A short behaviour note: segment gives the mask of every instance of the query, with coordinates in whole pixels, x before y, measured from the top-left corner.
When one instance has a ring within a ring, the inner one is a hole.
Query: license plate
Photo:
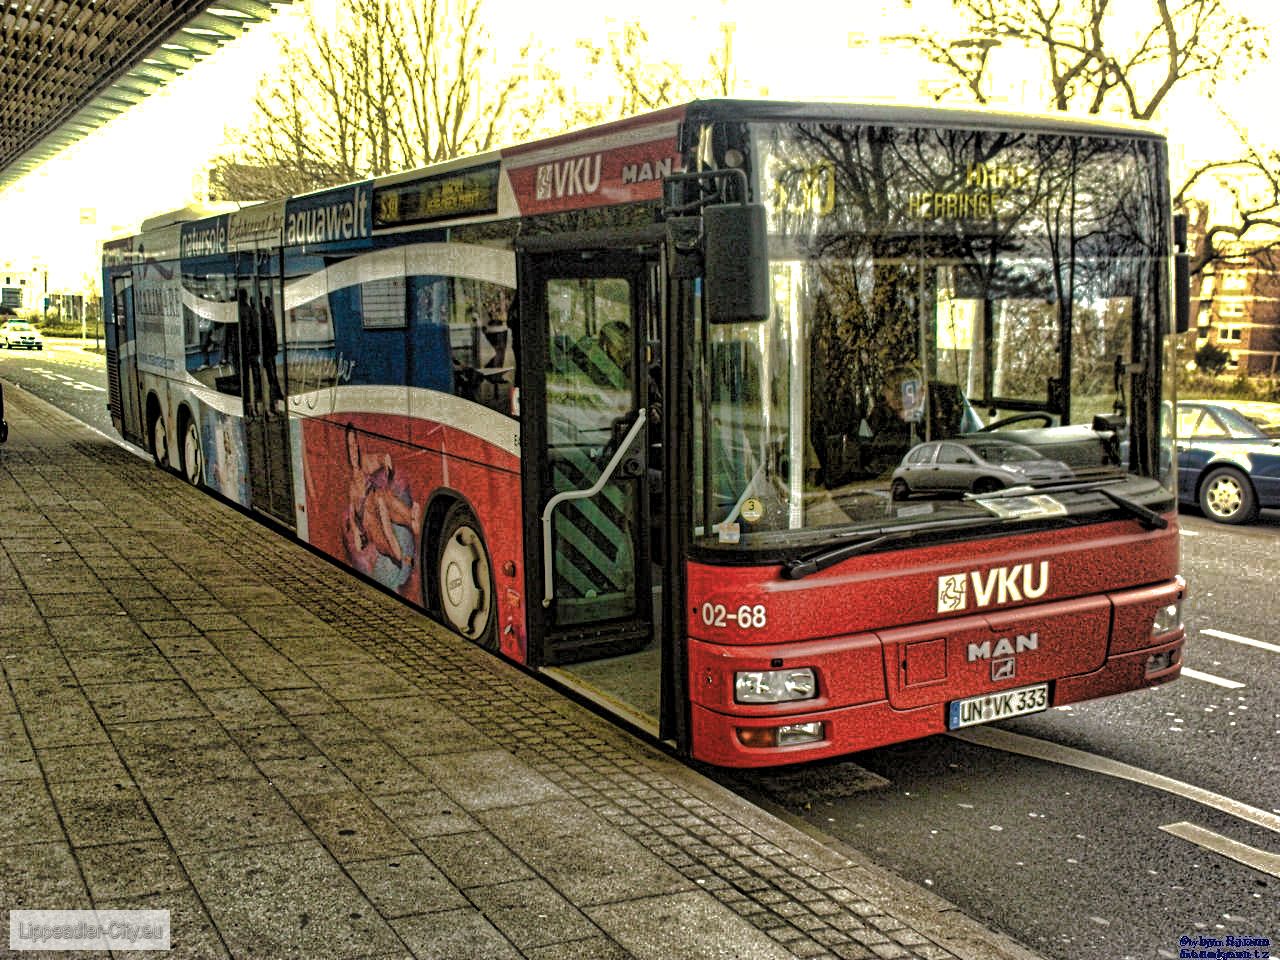
[[[1048,683],[1036,685],[952,701],[949,706],[948,729],[955,729],[1043,711],[1049,707]]]

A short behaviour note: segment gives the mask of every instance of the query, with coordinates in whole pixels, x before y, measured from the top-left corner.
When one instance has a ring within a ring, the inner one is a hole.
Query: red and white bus
[[[880,106],[701,101],[509,149],[215,215],[173,214],[103,248],[111,412],[120,432],[189,480],[293,530],[298,538],[416,604],[474,642],[576,690],[703,762],[756,767],[833,756],[1165,682],[1179,674],[1183,639],[1170,412],[1176,262],[1164,140],[1129,124]]]

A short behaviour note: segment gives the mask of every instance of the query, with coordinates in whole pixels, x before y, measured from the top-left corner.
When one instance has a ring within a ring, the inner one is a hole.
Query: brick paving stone
[[[398,938],[348,876],[314,840],[247,849],[228,849],[186,861],[195,888],[234,956],[248,960],[373,955],[400,947]]]
[[[87,895],[82,878],[70,846],[61,839],[47,842],[31,842],[23,837],[18,844],[11,843],[14,837],[3,834],[3,819],[0,819],[0,903],[7,909],[48,909],[50,905],[87,903]]]
[[[166,835],[185,863],[197,855],[225,849],[235,849],[312,839],[312,833],[281,795],[262,779],[143,784],[143,791]]]
[[[384,918],[391,919],[421,913],[466,908],[469,902],[425,855],[417,853],[350,862],[345,865],[345,871]]]
[[[76,780],[50,783],[50,788],[65,831],[74,846],[83,846],[159,838],[160,831],[139,790],[128,779],[111,778]]]
[[[467,897],[520,950],[559,942],[585,939],[599,933],[598,928],[543,879],[530,879],[467,889]]]
[[[429,836],[417,839],[416,844],[454,884],[463,889],[532,878],[535,873],[495,837],[484,831]]]
[[[144,681],[135,683],[109,683],[84,686],[85,694],[104,723],[129,723],[205,716],[210,712],[186,684],[180,681]]]
[[[392,922],[395,931],[418,960],[521,960],[520,952],[480,913],[471,907],[458,910],[432,913],[402,918]]]
[[[311,794],[354,790],[354,786],[333,764],[327,757],[318,753],[299,757],[257,760],[257,767],[277,790],[286,797]]]
[[[94,902],[124,900],[188,889],[189,882],[178,858],[166,841],[157,839],[105,844],[80,848],[75,853]]]
[[[413,842],[360,791],[352,789],[289,797],[291,805],[335,858],[341,862],[384,856],[393,856],[418,852]]]
[[[466,813],[457,802],[439,790],[429,789],[421,791],[374,795],[372,799],[376,806],[394,822],[398,828],[411,838],[417,838],[473,831],[479,829],[479,823]]]

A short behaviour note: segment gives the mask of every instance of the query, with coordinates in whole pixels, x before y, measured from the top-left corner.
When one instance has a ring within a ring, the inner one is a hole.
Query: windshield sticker
[[[727,523],[716,524],[714,528],[718,534],[719,543],[734,544],[740,543],[741,538],[741,529],[739,524],[726,522]]]
[[[978,498],[977,502],[997,516],[1006,519],[1028,519],[1066,515],[1067,511],[1066,506],[1049,495],[1038,495],[992,498],[988,499]]]

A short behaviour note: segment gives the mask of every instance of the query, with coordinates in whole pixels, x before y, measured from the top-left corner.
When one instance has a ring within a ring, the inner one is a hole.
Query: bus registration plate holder
[[[967,698],[949,702],[948,729],[955,729],[1043,711],[1049,707],[1048,683],[1040,684]]]

